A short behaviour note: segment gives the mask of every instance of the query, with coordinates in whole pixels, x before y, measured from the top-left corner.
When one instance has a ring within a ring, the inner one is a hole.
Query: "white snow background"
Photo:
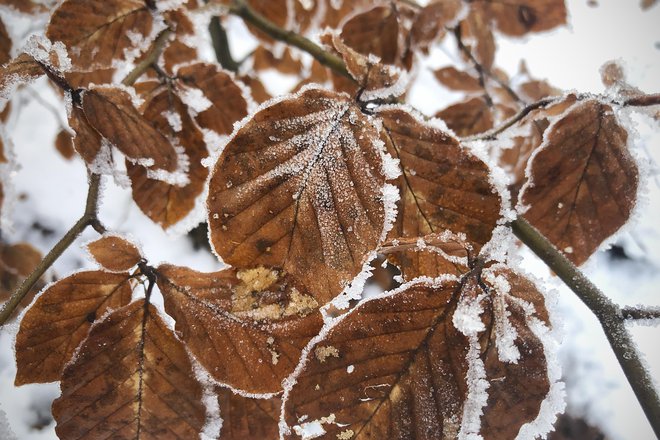
[[[587,0],[568,0],[570,26],[547,33],[519,39],[499,38],[496,63],[514,75],[521,59],[525,59],[529,70],[535,77],[546,78],[556,87],[602,93],[598,69],[606,61],[617,58],[623,62],[630,83],[648,93],[660,91],[660,4],[645,12],[640,9],[638,0],[598,0],[598,7],[590,7]],[[12,230],[3,230],[3,237],[12,242],[27,241],[46,253],[82,213],[87,189],[86,173],[81,160],[66,161],[53,149],[54,137],[65,118],[64,106],[43,80],[18,93],[23,103],[7,126],[19,167],[12,176],[16,195],[21,195],[8,213],[13,225]],[[612,439],[652,440],[654,435],[628,384],[595,318],[574,294],[548,273],[548,269],[525,248],[518,251],[523,267],[543,280],[558,301],[557,306],[563,318],[564,336],[560,354],[567,385],[569,411],[599,426]],[[660,305],[660,132],[657,122],[643,115],[635,115],[631,118],[636,127],[635,152],[647,171],[644,194],[636,218],[611,242],[622,244],[632,259],[614,262],[604,249],[591,258],[582,269],[612,299],[622,305]],[[199,270],[216,270],[222,266],[210,253],[194,251],[188,238],[167,235],[145,217],[132,201],[129,190],[119,188],[109,179],[105,179],[100,217],[109,230],[130,234],[139,241],[147,258],[154,264],[162,261],[189,266]],[[53,421],[39,431],[29,429],[40,420],[48,421],[51,401],[59,394],[59,384],[13,386],[15,371],[13,344],[16,326],[9,325],[0,331],[0,439],[56,439]],[[430,115],[458,97],[443,90],[433,79],[430,68],[448,64],[457,58],[449,36],[446,45],[436,50],[417,72],[418,82],[409,94],[409,103]],[[659,327],[634,324],[629,327],[657,383],[660,375]],[[53,273],[63,276],[75,270],[94,267],[79,245],[97,236],[95,232],[89,230],[54,264]],[[230,19],[229,35],[236,58],[250,51],[255,43],[238,19]],[[21,41],[42,24],[0,12],[15,42]],[[281,92],[295,83],[292,79],[273,74],[264,82],[271,92]],[[54,232],[46,236],[32,226],[36,222]],[[208,47],[204,55],[209,60],[212,54]]]

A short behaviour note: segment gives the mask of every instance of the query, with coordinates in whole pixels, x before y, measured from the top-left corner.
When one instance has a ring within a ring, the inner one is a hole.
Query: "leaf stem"
[[[325,50],[307,38],[295,32],[286,30],[278,26],[252,9],[244,0],[234,0],[229,9],[230,13],[240,17],[246,22],[253,25],[273,38],[298,48],[306,52],[311,55],[322,64],[332,69],[339,74],[353,80],[341,58]]]
[[[623,318],[628,321],[643,320],[647,320],[660,319],[660,308],[629,307],[624,307],[621,311]]]
[[[643,363],[632,339],[625,326],[624,314],[621,309],[598,289],[576,266],[557,250],[553,244],[523,218],[520,217],[511,223],[511,227],[516,236],[524,243],[582,300],[598,319],[626,377],[631,386],[657,437],[660,438],[660,398],[654,387],[652,378]]]
[[[89,225],[102,234],[106,230],[97,218],[97,211],[101,176],[96,174],[91,174],[89,180],[89,188],[87,198],[85,211],[81,217],[65,235],[61,238],[37,266],[34,270],[22,283],[3,306],[0,312],[0,326],[4,325],[24,298],[43,275],[62,254]]]

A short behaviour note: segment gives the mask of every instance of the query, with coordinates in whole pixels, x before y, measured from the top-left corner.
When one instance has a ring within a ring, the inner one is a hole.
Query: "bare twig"
[[[216,56],[217,59],[221,66],[226,69],[233,72],[237,72],[240,66],[238,62],[234,60],[230,51],[228,38],[225,30],[220,21],[219,17],[216,16],[211,19],[209,26],[209,31]]]
[[[511,227],[516,236],[521,240],[581,299],[598,319],[626,377],[632,388],[656,435],[660,438],[660,398],[654,387],[652,378],[644,366],[636,349],[633,341],[625,326],[621,309],[607,297],[546,238],[523,218],[519,218],[511,223]]]
[[[621,105],[624,106],[645,106],[660,105],[660,93],[656,93],[654,94],[649,94],[632,97],[625,100]]]
[[[81,217],[74,225],[48,253],[38,265],[35,269],[23,282],[12,295],[0,311],[0,326],[4,325],[27,294],[43,275],[62,254],[89,225],[101,233],[106,229],[102,226],[97,217],[97,209],[100,186],[100,176],[92,173],[89,180],[89,188],[87,198],[85,211]]]
[[[660,319],[660,308],[630,307],[624,307],[621,311],[622,316],[624,320],[630,321],[641,320],[649,320]]]
[[[273,38],[298,48],[310,54],[318,61],[322,64],[332,69],[337,73],[344,76],[349,79],[353,80],[341,58],[325,50],[310,40],[295,32],[285,30],[270,21],[255,11],[242,0],[234,0],[229,9],[231,13],[240,17],[246,22],[253,25]]]
[[[172,32],[169,28],[161,32],[153,43],[149,52],[145,56],[122,81],[121,83],[126,86],[133,85],[142,74],[154,64],[164,49],[167,42]]]

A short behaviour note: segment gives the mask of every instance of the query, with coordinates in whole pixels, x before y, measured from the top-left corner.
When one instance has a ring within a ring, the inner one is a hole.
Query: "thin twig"
[[[332,69],[337,73],[344,76],[349,79],[353,80],[341,58],[325,50],[310,40],[295,32],[285,30],[270,21],[255,11],[242,0],[235,0],[228,10],[233,14],[242,18],[244,21],[253,25],[273,38],[298,48],[310,54],[318,61],[322,64]]]
[[[578,268],[556,249],[554,245],[523,218],[519,218],[511,223],[511,227],[516,236],[532,250],[587,306],[598,319],[626,377],[632,388],[656,435],[660,438],[660,398],[654,387],[652,378],[643,364],[632,339],[625,326],[621,309],[600,291]]]
[[[621,311],[622,316],[624,320],[630,321],[641,320],[651,320],[660,319],[660,308],[629,307],[624,307]]]
[[[0,312],[0,326],[4,325],[12,315],[17,307],[28,293],[43,275],[62,254],[89,225],[100,231],[105,231],[97,217],[97,209],[100,186],[100,175],[92,174],[89,180],[89,188],[87,198],[85,211],[81,217],[74,225],[48,253],[29,276],[22,283],[3,306]]]
[[[126,86],[130,86],[134,84],[140,76],[156,62],[164,49],[167,42],[172,32],[169,28],[162,31],[158,36],[152,45],[150,51],[145,56],[122,81],[121,83]]]
[[[621,105],[624,106],[645,106],[660,105],[660,93],[656,93],[654,94],[649,94],[632,97],[625,100]]]
[[[219,17],[215,16],[211,19],[209,26],[209,31],[216,56],[217,60],[223,68],[233,72],[237,72],[240,66],[238,62],[234,60],[230,51],[228,38],[225,30],[220,21]]]

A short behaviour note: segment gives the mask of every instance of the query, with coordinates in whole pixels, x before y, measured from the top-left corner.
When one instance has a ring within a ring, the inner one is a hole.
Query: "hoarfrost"
[[[209,373],[196,359],[188,350],[188,354],[196,380],[199,382],[203,389],[202,402],[206,409],[206,421],[202,431],[199,436],[200,440],[210,440],[218,438],[223,424],[223,420],[221,416],[217,395],[214,391],[215,382]]]
[[[18,437],[14,433],[11,428],[5,412],[0,408],[0,438],[7,440],[18,440]]]
[[[182,128],[182,122],[180,114],[173,111],[167,110],[162,113],[162,115],[167,121],[171,128],[176,132],[181,132]]]
[[[212,103],[204,94],[201,89],[185,87],[180,90],[179,96],[185,105],[186,104],[194,115],[198,114],[212,107]]]

